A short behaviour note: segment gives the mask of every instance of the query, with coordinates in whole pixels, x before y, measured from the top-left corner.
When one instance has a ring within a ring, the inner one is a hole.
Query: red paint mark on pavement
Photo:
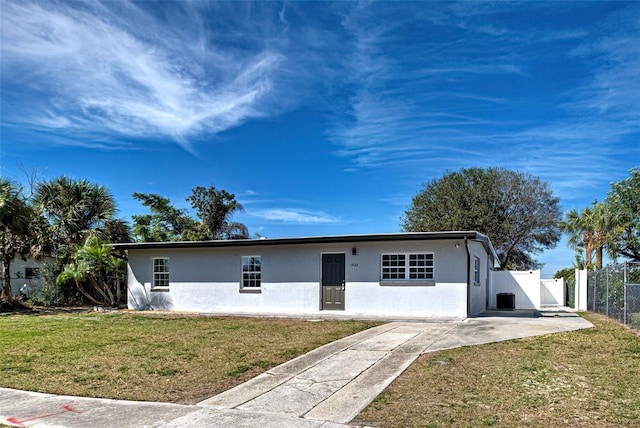
[[[35,420],[46,418],[57,415],[63,414],[69,412],[77,413],[79,414],[83,412],[74,409],[69,405],[63,405],[62,408],[64,410],[43,415],[24,418],[11,417],[7,419],[7,422],[18,425],[23,426],[24,422],[29,422]]]

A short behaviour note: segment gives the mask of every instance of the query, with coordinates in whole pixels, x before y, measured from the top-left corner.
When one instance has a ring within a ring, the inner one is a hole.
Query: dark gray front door
[[[345,305],[344,298],[345,294],[345,254],[322,254],[322,310],[345,310]]]

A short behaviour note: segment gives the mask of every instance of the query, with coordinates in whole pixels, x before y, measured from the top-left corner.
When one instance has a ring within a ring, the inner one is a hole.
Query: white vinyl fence
[[[515,296],[515,309],[539,309],[541,306],[541,287],[540,270],[535,270],[531,271],[491,271],[491,284],[490,309],[497,309],[497,295],[500,293],[513,293]]]

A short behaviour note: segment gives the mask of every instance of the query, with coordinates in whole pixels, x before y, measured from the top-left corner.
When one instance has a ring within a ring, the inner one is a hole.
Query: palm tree
[[[606,248],[611,255],[611,235],[618,224],[618,217],[610,208],[606,203],[594,203],[593,209],[591,211],[591,215],[588,221],[590,222],[593,230],[593,242],[596,254],[596,270],[602,269],[603,261],[603,253]]]
[[[123,260],[114,257],[111,248],[98,238],[90,237],[84,245],[76,247],[73,253],[71,263],[67,264],[64,270],[58,277],[56,281],[59,286],[72,281],[78,290],[91,302],[98,305],[107,304],[113,306],[119,303],[121,297],[120,276],[127,269]]]
[[[0,251],[2,260],[3,276],[2,295],[9,304],[13,304],[13,299],[11,287],[11,281],[10,264],[17,255],[24,257],[30,252],[29,233],[29,226],[34,214],[30,207],[20,196],[20,191],[13,182],[6,178],[0,176]]]
[[[611,235],[618,223],[618,218],[614,212],[604,203],[600,203],[594,202],[592,206],[584,209],[579,213],[574,209],[568,212],[566,216],[566,220],[561,223],[561,229],[565,232],[570,234],[568,243],[571,248],[578,249],[584,249],[585,257],[585,264],[587,269],[592,268],[592,259],[595,251],[595,269],[598,270],[602,268],[604,251],[611,248]]]
[[[584,249],[585,259],[585,266],[588,270],[592,265],[592,259],[594,248],[594,230],[592,222],[593,215],[591,208],[585,208],[579,213],[575,208],[566,213],[566,219],[560,225],[561,230],[569,235],[568,245],[573,249]]]
[[[60,275],[56,281],[57,285],[72,284],[92,303],[101,304],[94,296],[102,297],[103,302],[113,303],[115,299],[105,287],[96,285],[94,279],[103,277],[100,275],[96,276],[96,272],[104,273],[104,268],[84,253],[94,250],[85,246],[96,240],[114,240],[120,242],[130,241],[128,226],[123,222],[114,218],[116,211],[115,198],[106,187],[94,184],[86,180],[78,180],[62,176],[40,184],[35,189],[34,204],[46,219],[48,227],[54,246],[54,253],[57,259],[55,273]]]
[[[74,245],[82,245],[90,235],[102,236],[110,221],[112,221],[116,210],[115,200],[112,194],[106,187],[94,184],[86,180],[77,180],[62,176],[51,181],[42,183],[36,188],[35,205],[48,220],[54,241],[64,264],[69,260],[71,250]]]
[[[249,232],[247,227],[243,223],[235,222],[226,223],[221,235],[222,235],[223,239],[228,239],[232,240],[237,239],[249,239]]]

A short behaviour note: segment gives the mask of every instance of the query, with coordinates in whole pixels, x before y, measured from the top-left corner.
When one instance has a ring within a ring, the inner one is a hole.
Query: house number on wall
[[[358,267],[358,263],[353,263],[352,262],[351,267]]]

